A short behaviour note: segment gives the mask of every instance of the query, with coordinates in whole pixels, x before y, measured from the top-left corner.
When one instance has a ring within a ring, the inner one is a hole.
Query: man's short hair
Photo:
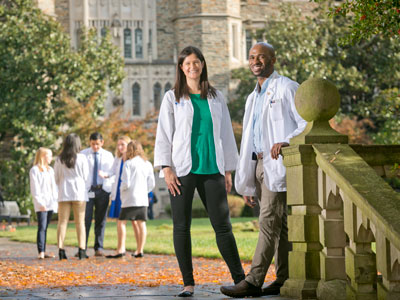
[[[92,133],[90,136],[90,140],[93,141],[99,140],[103,140],[103,139],[102,135],[98,132],[94,132],[96,133]]]

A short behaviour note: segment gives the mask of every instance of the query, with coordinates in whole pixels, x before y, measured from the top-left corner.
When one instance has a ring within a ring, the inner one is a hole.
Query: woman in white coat
[[[80,137],[73,133],[67,136],[64,141],[61,154],[56,160],[54,168],[55,172],[55,180],[58,186],[59,215],[58,221],[57,234],[59,253],[59,260],[67,259],[64,247],[64,242],[71,209],[73,210],[76,229],[77,233],[79,249],[78,254],[79,259],[87,258],[86,251],[85,209],[88,198],[88,191],[90,186],[89,177],[89,166],[85,155],[80,153],[81,144]]]
[[[34,166],[31,169],[29,174],[30,180],[30,189],[32,196],[38,223],[37,239],[38,257],[40,259],[49,258],[53,258],[55,255],[46,253],[46,247],[47,229],[53,213],[57,213],[57,188],[54,176],[54,171],[50,164],[52,160],[52,153],[50,149],[42,147],[37,150],[34,162]]]
[[[126,226],[126,221],[131,221],[133,228],[137,245],[134,257],[138,258],[143,256],[147,233],[146,222],[147,218],[148,194],[155,186],[155,180],[152,165],[148,162],[143,150],[142,145],[137,141],[133,140],[128,145],[126,155],[126,160],[123,169],[121,181],[121,209],[119,219],[120,225],[122,229],[122,241],[117,243],[122,246],[113,257],[115,258],[125,256]]]
[[[192,200],[196,188],[206,209],[216,234],[217,244],[222,255],[230,270],[233,279],[236,284],[245,278],[232,229],[227,201],[227,193],[232,187],[231,171],[235,170],[238,154],[228,109],[223,95],[209,84],[208,80],[206,63],[204,57],[199,49],[189,46],[182,50],[178,58],[177,71],[177,76],[174,89],[166,93],[161,105],[156,138],[154,167],[161,167],[170,195],[173,223],[173,234],[175,251],[183,278],[184,288],[177,296],[184,297],[189,297],[193,295],[195,282],[193,276],[190,229]]]
[[[114,179],[110,197],[112,199],[111,204],[109,210],[109,218],[119,218],[121,207],[121,190],[120,190],[123,167],[126,160],[127,145],[132,141],[128,136],[122,136],[118,138],[117,144],[117,148],[115,153],[115,157],[110,174],[99,170],[99,175],[104,178],[112,178]],[[106,258],[120,258],[125,256],[125,246],[126,224],[125,226],[121,220],[117,220],[117,238],[118,242],[117,249],[116,253],[112,255],[107,255]]]

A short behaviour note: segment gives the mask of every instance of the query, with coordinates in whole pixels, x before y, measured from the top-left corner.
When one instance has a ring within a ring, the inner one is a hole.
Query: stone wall
[[[157,25],[157,45],[158,59],[163,60],[172,61],[174,58],[175,40],[173,19],[175,15],[175,11],[176,5],[175,1],[171,0],[157,0],[156,5],[156,15],[157,17],[156,21]]]

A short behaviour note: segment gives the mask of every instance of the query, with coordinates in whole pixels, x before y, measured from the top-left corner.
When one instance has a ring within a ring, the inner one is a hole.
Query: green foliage
[[[332,17],[340,15],[351,19],[351,23],[347,24],[350,31],[341,41],[345,43],[356,43],[362,40],[368,39],[375,35],[380,35],[386,37],[395,37],[398,39],[400,36],[400,24],[399,20],[400,16],[400,2],[397,0],[364,0],[360,1],[346,0],[339,4],[330,2],[329,13],[327,14]],[[326,0],[312,0],[315,2],[326,2]]]
[[[354,45],[340,46],[338,40],[348,34],[349,20],[340,15],[332,18],[326,18],[325,14],[326,8],[329,3],[317,6],[312,17],[304,17],[299,10],[295,10],[291,5],[281,6],[281,15],[269,21],[265,29],[259,31],[256,36],[257,40],[265,38],[276,49],[277,62],[274,67],[279,73],[301,83],[311,77],[321,77],[332,81],[338,88],[341,95],[341,113],[360,119],[370,117],[376,128],[368,128],[370,134],[376,134],[388,130],[379,119],[379,114],[366,113],[377,99],[381,99],[380,106],[386,106],[393,102],[384,91],[400,86],[400,39],[377,36],[368,41],[364,41]],[[244,69],[233,71],[232,77],[240,80],[235,98],[229,105],[234,120],[241,122],[243,115],[243,109],[247,96],[254,90],[254,76]],[[398,124],[389,135],[394,137]],[[387,143],[393,143],[397,140],[387,140]],[[392,126],[398,120],[393,120]],[[390,136],[385,133],[386,137]]]
[[[374,141],[378,144],[400,144],[400,92],[398,88],[394,88],[386,90],[379,94],[374,97],[370,105],[363,107],[366,116],[371,118],[375,120],[376,124],[381,130],[372,133],[372,137]]]
[[[35,150],[41,146],[46,146],[54,149],[58,130],[66,123],[65,114],[68,109],[60,98],[65,94],[77,99],[81,103],[87,102],[91,96],[97,95],[95,116],[102,113],[104,100],[107,96],[107,85],[118,94],[123,77],[123,62],[118,51],[107,38],[98,42],[94,32],[83,33],[82,46],[77,52],[71,49],[69,36],[62,29],[59,23],[36,8],[32,0],[2,0],[0,6],[0,149],[5,149],[7,160],[0,159],[0,183],[7,199],[18,201],[22,208],[29,203],[28,174],[34,155]]]

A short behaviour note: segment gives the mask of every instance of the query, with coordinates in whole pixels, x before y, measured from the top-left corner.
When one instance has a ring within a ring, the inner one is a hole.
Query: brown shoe
[[[106,255],[102,252],[104,251],[98,250],[96,250],[94,256],[97,257],[103,257]]]
[[[220,289],[221,293],[230,297],[239,298],[250,296],[251,297],[256,297],[261,296],[262,291],[260,287],[257,287],[251,284],[244,280],[233,286],[222,286]]]
[[[280,288],[284,285],[281,283],[279,283],[275,281],[269,285],[262,289],[262,294],[263,296],[268,295],[279,295],[280,293]]]

